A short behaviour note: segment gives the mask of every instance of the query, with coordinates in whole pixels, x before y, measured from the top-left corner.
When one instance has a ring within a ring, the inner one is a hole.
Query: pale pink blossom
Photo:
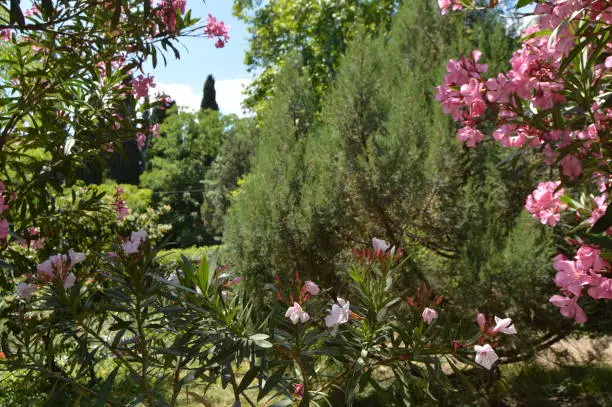
[[[80,252],[75,252],[74,250],[70,249],[69,248],[68,254],[70,261],[70,267],[71,267],[85,260],[86,256],[84,253]]]
[[[136,232],[132,232],[129,239],[122,243],[122,246],[124,254],[133,254],[138,252],[141,244],[148,238],[147,233],[143,230]]]
[[[339,325],[346,323],[349,319],[350,308],[350,303],[341,298],[337,297],[337,304],[333,304],[328,316],[325,317],[325,323],[328,328],[332,328],[332,336],[336,335]]]
[[[58,280],[61,281],[66,289],[74,285],[77,277],[69,270],[77,264],[85,260],[86,257],[84,253],[73,251],[75,250],[70,249],[68,255],[64,254],[58,254],[51,256],[46,260],[37,266],[37,280],[44,282],[50,282],[54,280]]]
[[[577,304],[578,297],[573,297],[571,298],[558,295],[554,295],[549,300],[552,304],[560,308],[561,314],[565,317],[574,319],[578,324],[583,324],[587,321],[587,317],[583,309]]]
[[[438,314],[436,310],[432,309],[433,308],[426,307],[423,312],[422,315],[423,320],[426,324],[430,325],[432,324],[434,320],[438,318]]]
[[[488,370],[490,370],[494,364],[499,358],[497,354],[489,344],[482,345],[484,346],[477,345],[473,346],[476,353],[475,362]]]
[[[511,318],[500,318],[495,315],[495,319],[496,325],[489,331],[493,334],[501,333],[513,335],[518,333],[513,323]]]
[[[37,289],[36,285],[32,284],[29,284],[25,282],[21,282],[16,286],[17,295],[21,298],[26,299],[24,300],[29,300],[34,293]]]
[[[305,323],[311,318],[302,308],[297,302],[293,302],[295,304],[286,311],[285,316],[291,320],[293,324],[297,324],[299,322]]]
[[[391,247],[390,243],[387,242],[381,239],[374,237],[373,236],[372,240],[372,244],[374,251],[376,255],[380,255],[388,251],[389,251],[394,254],[395,250],[395,246]]]
[[[68,289],[72,287],[76,281],[76,275],[75,277],[74,273],[69,273],[67,277],[65,279],[63,283],[63,285],[64,289]]]
[[[308,280],[306,280],[302,288],[302,293],[307,293],[313,296],[316,296],[320,291],[320,289],[318,285],[312,281]]]
[[[486,331],[486,318],[484,314],[482,313],[478,313],[476,319],[476,321],[482,333]]]

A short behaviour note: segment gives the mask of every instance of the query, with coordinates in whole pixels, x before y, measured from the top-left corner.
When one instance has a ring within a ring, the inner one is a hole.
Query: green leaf
[[[254,341],[254,344],[259,347],[261,348],[268,349],[273,347],[273,344],[270,342],[266,340],[256,340],[258,341]]]
[[[517,3],[516,8],[518,9],[526,6],[532,3],[534,1],[532,0],[519,0]]]
[[[267,379],[263,388],[258,395],[258,401],[264,397],[276,386],[283,377],[284,372],[286,368],[283,368],[278,370]]]
[[[246,390],[246,389],[249,385],[256,377],[259,371],[259,368],[255,367],[253,367],[247,372],[241,381],[238,387],[238,392],[241,393]]]
[[[263,334],[256,334],[252,335],[248,338],[254,341],[260,341],[265,340],[269,338],[269,335]]]
[[[198,280],[200,288],[205,295],[208,291],[210,283],[210,278],[211,276],[209,270],[208,262],[205,256],[203,256],[200,263],[198,274]]]
[[[294,403],[293,402],[291,399],[286,399],[278,401],[268,407],[285,407],[290,405]]]
[[[99,392],[95,403],[95,407],[104,407],[109,396],[119,368],[118,365],[110,374],[102,385]]]

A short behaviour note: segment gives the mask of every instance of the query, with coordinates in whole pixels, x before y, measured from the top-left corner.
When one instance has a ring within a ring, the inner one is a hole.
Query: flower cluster
[[[17,292],[18,296],[28,300],[37,289],[36,281],[39,285],[53,282],[60,282],[66,290],[73,286],[76,281],[76,276],[71,270],[75,265],[85,260],[86,257],[84,253],[76,252],[70,249],[67,254],[57,254],[50,257],[42,263],[38,264],[36,275],[28,278],[29,282],[22,282],[17,285]]]
[[[172,33],[176,33],[177,13],[181,15],[185,13],[186,9],[186,0],[161,0],[157,5],[157,10],[158,14],[161,19],[164,26],[166,32]]]
[[[139,230],[141,231],[132,232],[130,238],[124,241],[122,244],[123,253],[127,255],[138,253],[141,245],[143,243],[147,240],[148,236],[145,230]]]
[[[606,143],[612,121],[612,109],[604,101],[609,88],[612,66],[612,43],[595,34],[590,38],[582,32],[607,32],[612,24],[612,7],[607,0],[546,0],[537,2],[534,12],[540,19],[523,33],[521,46],[510,58],[510,71],[489,78],[485,78],[486,65],[478,64],[481,54],[477,49],[471,56],[449,61],[443,85],[437,87],[436,97],[445,113],[461,125],[456,134],[456,138],[471,148],[485,140],[484,128],[493,125],[492,138],[505,147],[529,147],[541,152],[545,165],[559,165],[560,181],[543,182],[526,198],[525,209],[541,223],[552,227],[560,223],[562,211],[575,210],[575,219],[584,223],[582,230],[594,225],[605,213],[608,206],[609,161]],[[601,250],[578,239],[569,239],[570,243],[579,245],[574,261],[559,255],[554,260],[555,282],[565,296],[554,295],[549,301],[561,309],[561,314],[583,324],[588,318],[577,302],[585,288],[592,299],[612,299],[611,280],[603,276],[610,271],[608,263],[600,257]],[[595,191],[600,195],[584,200],[577,204],[568,196],[562,199],[566,192],[562,185],[571,187],[578,184]],[[439,0],[442,14],[460,9],[469,2]],[[587,201],[594,201],[595,207],[588,217],[581,213]],[[587,96],[581,94],[583,86],[590,88]],[[582,261],[586,254],[597,261]],[[612,234],[609,229],[602,232],[607,235]]]
[[[229,32],[230,26],[226,24],[222,21],[217,20],[212,14],[209,14],[206,24],[204,28],[204,33],[207,37],[211,39],[216,37],[218,39],[215,43],[215,48],[223,48],[230,38]]]
[[[550,181],[540,183],[537,188],[527,198],[525,206],[526,210],[531,213],[534,219],[538,219],[541,223],[551,226],[555,226],[560,219],[560,212],[567,207],[558,199],[565,194],[563,189],[559,188],[561,183],[558,181],[556,182]]]
[[[115,186],[116,192],[114,196],[115,200],[113,204],[118,218],[121,222],[129,213],[129,209],[124,199],[124,191],[120,186]]]
[[[373,237],[372,240],[372,249],[365,249],[359,250],[355,248],[352,250],[355,258],[361,262],[371,262],[375,260],[383,262],[389,260],[396,260],[404,255],[402,248],[397,249],[386,241]]]
[[[487,338],[491,338],[500,333],[511,335],[517,334],[517,330],[513,324],[512,319],[508,318],[500,318],[495,315],[495,324],[492,328],[488,326],[487,319],[484,314],[479,313],[476,318],[477,323],[480,329],[482,335],[480,339],[481,344]],[[489,344],[483,344],[481,345],[475,345],[474,350],[476,353],[475,362],[487,369],[490,370],[494,364],[499,358],[493,347]]]
[[[153,88],[157,85],[154,82],[154,77],[148,74],[147,74],[146,78],[144,75],[140,74],[132,80],[133,93],[136,98],[140,98],[145,97],[149,94],[149,88]]]
[[[587,319],[585,312],[578,303],[578,299],[582,296],[586,287],[588,295],[594,299],[612,299],[612,279],[605,277],[601,274],[610,272],[610,264],[601,257],[601,250],[593,246],[583,245],[578,250],[573,260],[569,260],[565,256],[560,254],[556,256],[553,266],[557,272],[554,279],[555,283],[566,296],[554,295],[549,301],[559,308],[562,315],[568,318],[572,318],[578,323],[584,323]]]
[[[463,9],[463,5],[461,4],[461,0],[438,0],[438,3],[442,14],[445,15],[447,14],[449,10],[456,11]]]

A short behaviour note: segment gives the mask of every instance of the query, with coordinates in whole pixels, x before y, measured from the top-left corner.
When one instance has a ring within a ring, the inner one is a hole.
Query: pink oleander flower
[[[433,308],[426,307],[423,312],[422,315],[423,320],[426,324],[430,325],[432,324],[434,320],[438,318],[438,314],[436,310],[432,309]]]
[[[484,314],[482,313],[478,313],[476,319],[476,321],[478,325],[481,332],[486,332],[486,318]]]
[[[597,272],[607,270],[610,266],[606,260],[601,257],[601,250],[593,246],[587,245],[582,245],[578,250],[575,256],[576,262],[576,266],[584,270],[591,270]]]
[[[154,138],[159,137],[159,135],[160,125],[156,123],[156,124],[151,125],[149,128],[149,132],[150,132],[152,137]]]
[[[335,336],[338,330],[339,325],[346,323],[349,319],[350,309],[350,303],[341,298],[337,297],[337,304],[333,304],[328,316],[325,317],[325,323],[328,328],[332,328],[331,336]]]
[[[218,20],[211,14],[209,14],[206,23],[204,30],[204,34],[211,39],[217,36],[217,40],[214,46],[218,48],[223,48],[230,38],[229,31],[231,27],[223,22]]]
[[[508,318],[503,319],[495,316],[495,320],[496,324],[490,331],[491,334],[503,333],[512,335],[517,334],[517,330],[513,324],[512,319]]]
[[[612,279],[602,277],[598,283],[600,283],[588,289],[588,293],[592,298],[597,299],[603,299],[612,300]]]
[[[484,84],[480,81],[474,78],[470,78],[468,83],[461,85],[460,89],[460,93],[466,106],[467,106],[471,118],[480,117],[486,110],[487,105],[483,98],[484,88]]]
[[[488,68],[486,64],[477,64],[482,54],[479,50],[473,50],[471,59],[462,57],[458,60],[450,60],[446,67],[447,73],[445,76],[443,85],[436,87],[437,92],[435,98],[439,101],[444,112],[449,115],[456,121],[463,121],[471,119],[470,115],[480,115],[486,110],[486,105],[482,97],[483,86],[481,74],[485,72]]]
[[[304,384],[300,383],[298,383],[293,385],[293,396],[296,397],[303,397],[305,388]]]
[[[612,55],[607,57],[604,64],[606,68],[611,69],[612,69]]]
[[[30,17],[41,14],[40,10],[35,6],[25,10],[23,14],[26,17]]]
[[[552,304],[560,308],[560,311],[563,316],[567,318],[573,318],[576,322],[580,324],[584,324],[588,319],[583,309],[577,304],[578,297],[573,297],[571,298],[558,295],[554,295],[549,300]]]
[[[1,219],[0,220],[0,240],[6,239],[8,237],[9,231],[9,223],[7,219],[3,218]]]
[[[486,85],[486,89],[487,91],[486,96],[487,100],[491,103],[501,103],[506,104],[510,102],[510,95],[511,93],[508,81],[504,74],[500,73],[496,78],[491,78],[487,80]]]
[[[33,284],[29,284],[25,282],[20,282],[17,286],[16,290],[19,297],[26,300],[29,300],[34,293],[36,292],[37,288],[37,286]]]
[[[589,224],[593,225],[604,215],[606,211],[608,206],[607,199],[607,194],[603,194],[594,198],[594,200],[597,206],[596,207],[591,214],[591,216],[586,220]]]
[[[136,98],[146,97],[149,93],[149,88],[153,88],[157,86],[154,82],[154,77],[148,74],[146,77],[141,74],[132,79],[133,94],[134,94]]]
[[[299,322],[306,323],[310,318],[309,314],[304,311],[300,305],[295,301],[293,307],[289,307],[284,316],[290,319],[294,325]]]
[[[454,11],[458,11],[462,9],[463,9],[463,5],[461,4],[461,0],[438,0],[438,2],[441,12],[442,15],[446,15],[449,11],[449,10]]]
[[[12,31],[9,29],[1,29],[0,32],[0,40],[7,42],[11,40],[12,36]]]
[[[162,22],[165,26],[165,30],[170,33],[176,33],[177,13],[181,15],[185,13],[186,9],[186,0],[162,0],[157,3],[157,13],[161,18]]]
[[[456,133],[456,137],[458,141],[464,142],[466,146],[473,149],[476,145],[484,140],[485,136],[484,134],[474,127],[470,126],[465,126],[465,127],[458,129]]]
[[[484,346],[475,345],[474,349],[476,353],[475,362],[488,370],[490,370],[494,364],[499,358],[497,354],[489,344],[482,345]]]
[[[320,290],[319,286],[315,283],[309,280],[307,280],[304,284],[302,288],[302,293],[307,293],[313,296],[316,296],[320,291]]]
[[[591,283],[592,279],[585,269],[583,269],[573,261],[565,260],[560,261],[555,261],[554,267],[557,272],[554,279],[556,285],[561,288],[576,296],[580,296],[582,292],[583,287],[587,286]]]
[[[137,132],[136,134],[136,138],[137,144],[140,150],[143,150],[145,147],[147,138],[145,134],[140,132]]]
[[[143,230],[141,230],[137,232],[132,232],[130,238],[124,242],[122,244],[123,251],[125,255],[131,254],[138,253],[140,246],[148,237],[147,233]]]
[[[560,183],[559,181],[541,182],[536,189],[527,198],[525,206],[526,210],[531,213],[533,218],[539,220],[542,224],[546,224],[550,226],[555,226],[560,219],[560,211],[565,209],[566,206],[559,201],[560,197],[565,193],[563,189],[556,190]]]
[[[77,264],[85,260],[86,257],[84,253],[73,251],[75,250],[70,249],[67,254],[58,254],[51,256],[45,261],[41,263],[37,266],[37,273],[36,277],[39,281],[48,282],[58,279],[63,283],[65,289],[72,287],[76,281],[76,276],[69,270]]]
[[[116,189],[114,205],[117,216],[120,221],[123,221],[128,214],[129,216],[129,209],[123,197],[124,191],[121,187],[115,186]]]
[[[572,154],[568,154],[562,159],[560,163],[562,168],[562,171],[564,175],[571,179],[575,179],[582,174],[582,166],[580,160],[576,156]]]

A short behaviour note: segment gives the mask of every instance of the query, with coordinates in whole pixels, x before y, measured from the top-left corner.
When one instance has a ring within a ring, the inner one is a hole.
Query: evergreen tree
[[[231,125],[231,117],[220,116],[217,112],[207,110],[194,113],[173,111],[168,114],[161,126],[162,136],[152,139],[148,154],[148,169],[142,176],[142,184],[153,191],[153,197],[156,202],[171,206],[171,211],[159,219],[163,223],[170,223],[173,228],[168,240],[182,247],[210,244],[215,242],[211,233],[205,229],[200,214],[204,189],[202,181],[213,160],[217,156],[226,128]]]
[[[286,272],[301,265],[299,260],[304,258],[308,249],[295,225],[300,221],[291,215],[291,211],[301,201],[300,191],[308,170],[307,165],[303,159],[305,140],[313,125],[316,102],[307,71],[298,60],[293,60],[283,70],[277,81],[276,93],[271,103],[271,109],[267,112],[253,159],[252,170],[236,193],[226,219],[224,239],[231,247],[231,262],[239,270],[247,271],[247,284],[261,287],[272,273],[279,271]]]
[[[208,75],[208,76],[204,84],[203,91],[203,97],[201,103],[201,109],[210,109],[215,111],[219,111],[219,108],[216,99],[215,81],[212,75]]]
[[[237,190],[242,179],[250,170],[254,148],[257,141],[257,129],[253,119],[236,119],[232,126],[227,129],[223,143],[217,156],[206,173],[203,181],[204,191],[203,203],[201,209],[201,213],[205,228],[216,235],[221,235],[223,231],[223,220],[231,201],[231,195]]]

